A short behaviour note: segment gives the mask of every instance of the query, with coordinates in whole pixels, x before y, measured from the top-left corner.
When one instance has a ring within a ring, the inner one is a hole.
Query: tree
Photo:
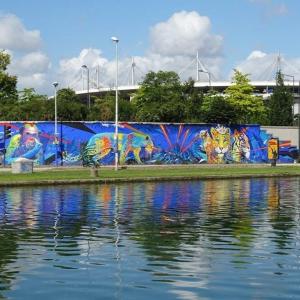
[[[93,105],[91,110],[89,113],[88,118],[89,120],[108,121],[113,121],[114,119],[114,108],[113,99],[109,99],[107,96],[103,98],[96,98]]]
[[[86,120],[88,111],[86,105],[87,104],[82,104],[78,96],[79,95],[76,95],[75,91],[69,88],[64,88],[66,89],[62,89],[57,92],[57,102],[58,118],[61,120],[73,121],[77,120]],[[54,98],[53,100],[52,98],[51,104],[53,105],[53,109],[52,110],[54,115]],[[53,115],[52,115],[53,118],[55,116]]]
[[[0,119],[3,120],[10,120],[14,119],[11,112],[14,106],[18,96],[16,87],[17,83],[17,78],[18,77],[9,75],[6,71],[7,67],[10,63],[10,58],[9,54],[5,53],[4,51],[0,51],[0,102],[1,106],[0,113]]]
[[[234,108],[231,103],[227,99],[227,98],[219,94],[213,91],[205,95],[202,107],[201,106],[202,111],[203,121],[208,123],[229,124],[237,123],[238,117]]]
[[[95,104],[93,105],[88,117],[89,120],[112,121],[116,120],[115,119],[115,93],[108,93],[102,98],[95,98]],[[119,96],[118,101],[118,106],[119,110],[118,115],[118,121],[131,121],[134,119],[135,111],[134,105],[129,101]]]
[[[33,88],[27,88],[19,92],[19,97],[17,102],[13,111],[15,116],[15,120],[29,120],[31,121],[48,120],[48,116],[49,112],[47,105],[48,100],[46,95],[37,94]]]
[[[201,122],[203,121],[201,108],[203,101],[204,97],[203,93],[194,87],[195,81],[191,79],[187,80],[182,86],[182,92],[184,104],[184,117],[183,121],[186,122]]]
[[[7,68],[7,67],[10,63],[10,58],[9,54],[4,52],[5,51],[0,51],[0,98],[1,102],[8,100],[16,100],[17,98],[17,90],[16,88],[17,80],[16,76],[12,76],[10,75],[6,72]]]
[[[136,120],[146,122],[182,122],[184,115],[184,104],[182,94],[182,89],[179,77],[175,72],[168,72],[160,71],[156,73],[152,71],[145,75],[146,76],[139,89],[133,99],[133,103],[136,108]]]
[[[278,72],[276,76],[276,86],[272,95],[268,100],[269,114],[269,124],[274,126],[287,125],[285,126],[293,125],[293,101],[294,101],[292,93],[288,89],[288,88],[284,86],[284,81],[282,73]]]
[[[226,87],[225,94],[226,99],[235,111],[237,118],[237,123],[255,123],[263,119],[266,114],[266,108],[261,97],[253,95],[254,91],[253,87],[251,86],[247,75],[243,74],[239,70],[234,70],[234,74],[232,82],[233,84],[227,88]]]

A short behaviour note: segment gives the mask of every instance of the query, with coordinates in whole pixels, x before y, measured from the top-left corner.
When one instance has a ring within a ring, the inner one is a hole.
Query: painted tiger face
[[[222,126],[219,126],[215,128],[211,127],[212,144],[215,152],[219,155],[223,155],[229,151],[230,149],[230,129]]]
[[[236,161],[240,161],[243,159],[249,160],[250,158],[250,145],[249,140],[246,134],[242,131],[235,130],[233,136],[233,143],[232,148],[233,156]]]

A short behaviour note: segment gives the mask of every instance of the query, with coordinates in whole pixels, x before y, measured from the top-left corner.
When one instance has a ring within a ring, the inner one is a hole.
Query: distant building
[[[273,92],[276,85],[276,81],[275,80],[271,81],[251,81],[250,83],[254,88],[254,94],[261,96],[265,99],[269,97]],[[195,87],[205,92],[211,88],[222,93],[223,93],[226,88],[232,84],[231,82],[227,81],[215,81],[207,82],[199,81],[195,83]],[[291,92],[293,92],[295,100],[294,110],[294,114],[297,114],[299,112],[300,92],[300,81],[298,86],[291,81],[285,81],[284,84],[285,86],[290,88]],[[139,85],[129,85],[125,86],[119,86],[118,89],[121,95],[129,100],[133,95],[139,87]],[[106,87],[104,88],[94,89],[96,88],[89,89],[90,96],[102,96],[110,92],[114,92],[114,88]],[[75,91],[84,102],[87,99],[88,95],[87,96],[88,90]]]

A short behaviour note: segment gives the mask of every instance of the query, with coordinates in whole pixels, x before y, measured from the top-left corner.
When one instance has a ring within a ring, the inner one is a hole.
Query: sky
[[[130,85],[132,58],[135,64],[135,81],[141,81],[148,71],[176,71],[183,80],[196,77],[196,55],[198,50],[201,69],[212,74],[212,80],[230,80],[234,68],[247,73],[251,80],[273,80],[276,69],[276,62],[280,61],[282,72],[286,74],[286,79],[300,80],[300,37],[298,37],[300,1],[296,0],[155,0],[148,1],[126,0],[44,0],[11,0],[0,3],[0,49],[7,51],[12,56],[8,72],[18,77],[18,89],[33,88],[39,93],[53,94],[53,81],[58,82],[60,88],[69,87],[76,90],[87,89],[87,71],[82,69],[81,65],[88,65],[91,88],[113,86],[116,70],[115,44],[111,40],[112,35],[118,37],[119,85]],[[200,73],[200,80],[207,81],[207,73]]]

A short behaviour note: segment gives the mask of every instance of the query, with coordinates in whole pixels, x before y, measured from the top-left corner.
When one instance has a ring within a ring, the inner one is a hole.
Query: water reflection
[[[277,291],[280,296],[289,297],[300,292],[298,281],[299,275],[299,178],[290,179],[268,179],[178,182],[36,188],[0,188],[0,298],[32,299],[35,294],[51,299],[51,297],[62,298],[65,294],[74,299],[81,299],[88,294],[93,298],[101,292],[103,298],[127,299],[132,296],[153,299],[157,294],[172,299],[220,299],[229,298],[233,290],[239,293],[239,298],[257,298],[266,296],[264,288],[254,294],[252,287],[263,285]],[[290,279],[285,285],[275,276],[285,276]]]

